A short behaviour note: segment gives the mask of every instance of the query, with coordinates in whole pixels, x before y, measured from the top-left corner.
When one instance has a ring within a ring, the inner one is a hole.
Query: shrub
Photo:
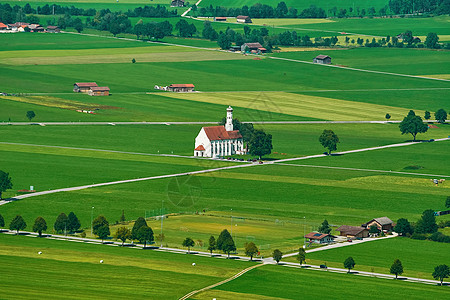
[[[427,239],[426,235],[417,233],[413,233],[411,236],[411,239],[421,240],[425,240]]]

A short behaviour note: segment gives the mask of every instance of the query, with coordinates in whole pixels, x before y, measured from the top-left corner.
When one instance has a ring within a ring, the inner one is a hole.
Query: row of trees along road
[[[416,137],[418,133],[424,133],[428,131],[428,125],[424,123],[421,117],[416,115],[414,111],[410,110],[408,114],[402,121],[399,125],[399,128],[402,134],[411,134],[413,137],[413,141],[416,141]],[[444,109],[440,109],[435,112],[435,118],[438,122],[442,124],[446,122],[447,117],[447,113]],[[426,111],[424,117],[428,121],[431,117],[431,113],[428,111]]]

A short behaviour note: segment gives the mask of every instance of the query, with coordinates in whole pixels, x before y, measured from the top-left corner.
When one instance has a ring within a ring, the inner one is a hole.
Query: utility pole
[[[231,209],[231,213],[230,224],[231,232],[230,233],[232,238],[232,230],[233,232],[232,228],[233,230],[232,217],[232,207]]]
[[[304,216],[304,245],[303,247],[305,250],[306,246],[306,236],[305,238],[306,232],[306,216]]]
[[[93,212],[94,206],[92,206],[91,213],[91,235],[93,235]]]
[[[164,217],[163,212],[163,200],[162,198],[161,214],[161,236],[160,234],[161,240],[161,244],[160,246],[162,249],[163,245],[163,221]]]

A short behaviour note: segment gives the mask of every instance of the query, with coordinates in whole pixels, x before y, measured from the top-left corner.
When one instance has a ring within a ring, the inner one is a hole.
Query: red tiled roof
[[[171,88],[175,88],[180,87],[180,88],[184,87],[188,87],[192,88],[196,87],[192,84],[172,84],[168,87]]]
[[[268,49],[261,47],[259,48],[258,49],[262,51],[266,51]]]
[[[0,22],[0,28],[7,28],[7,26],[3,23]]]
[[[109,87],[91,87],[90,89],[93,91],[108,91],[110,90]]]
[[[317,240],[320,240],[328,236],[331,236],[328,234],[319,233],[315,232],[312,232],[307,234],[306,233],[305,238]]]
[[[205,151],[205,149],[203,145],[200,145],[194,149],[197,151]]]
[[[240,19],[246,19],[251,17],[247,16],[240,15],[235,18]]]
[[[217,17],[214,19],[219,20],[225,20],[228,18],[226,17]]]
[[[98,86],[97,83],[93,82],[82,82],[80,83],[75,83],[75,85],[77,85],[79,87],[96,87]]]
[[[211,127],[203,127],[207,136],[210,140],[226,140],[242,138],[242,136],[239,132],[238,130],[227,132],[224,126],[213,126]]]

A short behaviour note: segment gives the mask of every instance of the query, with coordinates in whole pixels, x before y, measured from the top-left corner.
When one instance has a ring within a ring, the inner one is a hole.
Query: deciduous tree
[[[427,121],[428,120],[431,118],[431,113],[429,111],[425,111],[424,117]]]
[[[212,252],[217,249],[216,241],[214,236],[211,235],[208,242],[208,249],[210,252],[210,253],[212,257]]]
[[[217,240],[217,249],[218,249],[228,254],[228,258],[229,258],[230,252],[237,250],[233,239],[228,230],[224,229],[220,234]]]
[[[27,111],[26,116],[29,120],[30,121],[36,116],[34,111]]]
[[[395,275],[397,280],[399,274],[400,276],[403,272],[403,267],[401,261],[399,259],[395,259],[393,264],[390,269],[390,273]]]
[[[440,123],[445,123],[445,122],[447,118],[447,112],[443,109],[442,108],[440,109],[439,110],[435,112],[435,119]]]
[[[5,226],[5,222],[3,217],[0,213],[0,228]]]
[[[438,48],[439,46],[438,41],[439,43],[439,38],[437,34],[433,32],[429,32],[431,33],[428,33],[425,41],[425,44],[427,48]]]
[[[260,130],[255,130],[249,142],[249,151],[251,155],[258,156],[261,160],[262,156],[270,154],[272,149],[273,149],[272,142],[272,135],[270,134],[266,134],[264,131]]]
[[[395,228],[394,226],[394,231],[401,235],[401,236],[405,236],[407,234],[411,234],[413,233],[413,229],[410,223],[407,219],[403,218],[399,218],[397,222]]]
[[[190,249],[192,246],[193,248],[195,244],[194,240],[189,237],[188,237],[182,242],[182,246],[187,247],[188,249],[188,254],[190,254]]]
[[[445,201],[445,206],[446,208],[450,208],[450,196],[447,196],[446,203]]]
[[[347,258],[344,262],[344,266],[347,270],[348,268],[348,273],[350,273],[351,269],[353,269],[355,265],[355,261],[354,260],[351,256]]]
[[[277,263],[277,264],[281,261],[283,253],[282,255],[282,253],[279,249],[275,249],[273,252],[273,258]]]
[[[443,285],[443,281],[444,279],[449,277],[450,275],[450,269],[447,265],[443,264],[443,265],[436,266],[433,273],[432,274],[433,278],[440,281],[440,285],[442,286]]]
[[[137,240],[138,238],[139,242],[144,243],[144,248],[145,248],[148,241],[150,243],[154,241],[154,234],[153,229],[147,226],[143,226],[138,230],[137,235]]]
[[[10,176],[9,178],[9,173],[3,172],[5,171],[0,170],[0,199],[2,199],[2,193],[9,189],[11,189],[13,185]]]
[[[122,227],[118,228],[114,237],[117,239],[122,241],[122,245],[123,247],[124,243],[127,239],[131,239],[131,231],[126,227]]]
[[[54,224],[54,228],[57,233],[61,233],[67,231],[65,230],[69,229],[68,224],[68,219],[67,215],[63,212],[59,214]]]
[[[43,231],[47,230],[47,225],[45,219],[40,216],[38,217],[37,217],[34,223],[33,228],[33,232],[37,232],[39,235],[40,238],[42,236]]]
[[[304,248],[302,246],[300,249],[299,247],[299,252],[297,256],[297,259],[299,262],[301,266],[305,261],[306,263],[306,253]]]
[[[428,128],[427,124],[425,124],[420,116],[416,116],[413,111],[410,111],[410,112],[403,120],[399,125],[399,128],[402,134],[411,134],[413,137],[414,142],[416,139],[416,135],[419,133],[423,133],[427,132]]]
[[[252,242],[248,242],[250,243],[246,243],[245,248],[245,254],[248,256],[250,256],[252,262],[252,257],[258,253],[258,249],[256,245]]]
[[[71,231],[69,232],[74,232],[78,230],[81,226],[81,224],[78,218],[75,214],[74,212],[70,212],[68,216],[67,230]]]
[[[100,237],[98,238],[102,238],[102,240],[108,236],[109,236],[110,232],[109,231],[109,223],[106,218],[102,215],[100,215],[95,219],[94,220],[92,225],[93,233],[98,236]],[[100,234],[105,237],[103,239],[100,235]],[[105,229],[106,227],[107,229],[107,230]],[[107,235],[106,233],[107,231]]]
[[[337,144],[339,143],[339,139],[337,135],[331,130],[324,130],[319,138],[319,141],[323,147],[328,149],[329,154],[331,154],[331,152],[337,150]]]
[[[24,230],[27,226],[26,222],[25,221],[21,215],[16,215],[12,221],[11,222],[9,228],[11,230],[16,230],[18,235],[20,230]]]
[[[388,112],[385,116],[385,117],[388,121],[391,117],[391,116]]]

